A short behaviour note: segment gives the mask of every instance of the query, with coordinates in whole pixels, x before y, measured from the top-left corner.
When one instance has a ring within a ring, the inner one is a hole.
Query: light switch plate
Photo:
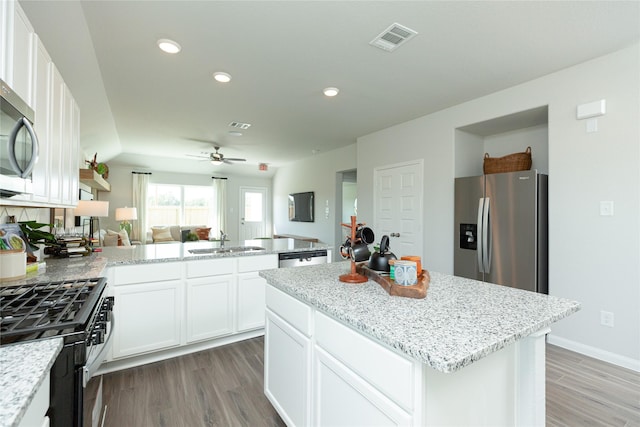
[[[614,212],[614,202],[612,201],[601,201],[600,204],[600,215],[603,216],[613,216]]]

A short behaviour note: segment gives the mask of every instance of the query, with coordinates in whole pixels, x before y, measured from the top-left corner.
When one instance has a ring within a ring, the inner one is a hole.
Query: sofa
[[[206,225],[185,226],[173,225],[168,226],[152,226],[150,230],[147,233],[147,243],[159,243],[182,242],[186,241],[186,235],[191,232],[197,235],[199,240],[209,240],[209,237],[211,228],[206,227]]]

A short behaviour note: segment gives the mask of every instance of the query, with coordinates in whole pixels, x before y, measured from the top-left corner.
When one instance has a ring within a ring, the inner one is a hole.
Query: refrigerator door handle
[[[480,273],[484,273],[483,252],[484,247],[483,228],[483,220],[484,202],[485,198],[480,198],[478,203],[477,226],[477,240],[478,238],[477,247],[477,262],[478,268]]]
[[[483,273],[490,273],[491,263],[491,244],[490,221],[490,198],[486,197],[484,200],[483,216],[482,221],[482,226],[483,268]]]

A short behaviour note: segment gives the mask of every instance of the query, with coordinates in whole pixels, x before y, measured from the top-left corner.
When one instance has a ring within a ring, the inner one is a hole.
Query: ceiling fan
[[[235,162],[243,162],[247,160],[243,158],[226,158],[223,154],[219,152],[220,146],[214,146],[215,152],[207,153],[210,155],[206,156],[200,156],[188,155],[192,157],[196,157],[209,160],[213,165],[219,165],[223,163],[229,164],[233,164]]]

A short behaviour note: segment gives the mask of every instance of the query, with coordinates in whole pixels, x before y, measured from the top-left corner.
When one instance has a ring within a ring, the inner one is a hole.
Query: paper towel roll
[[[18,279],[26,276],[26,253],[22,250],[4,250],[0,252],[0,281],[6,281]]]

